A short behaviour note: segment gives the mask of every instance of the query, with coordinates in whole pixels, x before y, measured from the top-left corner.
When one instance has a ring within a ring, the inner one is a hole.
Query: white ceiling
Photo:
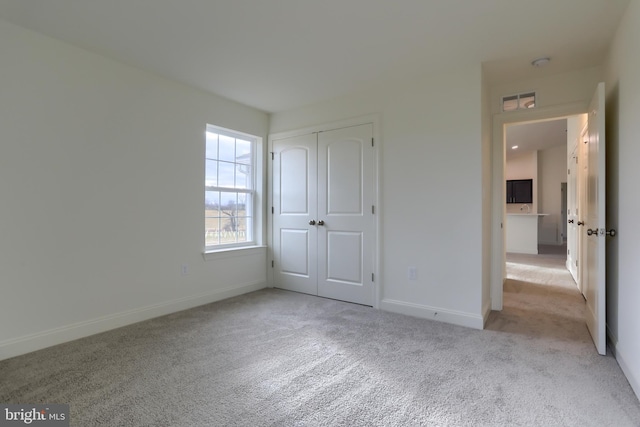
[[[567,71],[602,64],[609,43],[629,0],[252,0],[0,0],[0,18],[104,55],[269,112],[289,109],[389,82],[463,66],[482,63],[491,83]],[[553,59],[548,67],[535,69],[529,65],[531,60],[545,54]]]
[[[567,119],[560,119],[548,121],[509,125],[506,128],[506,155],[508,159],[530,151],[541,150],[561,145],[567,146]],[[519,147],[515,150],[511,149],[515,145]]]

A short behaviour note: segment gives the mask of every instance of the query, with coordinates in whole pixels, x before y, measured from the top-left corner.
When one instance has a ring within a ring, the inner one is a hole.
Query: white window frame
[[[254,135],[210,124],[207,123],[205,133],[205,153],[204,158],[205,168],[203,180],[204,180],[204,197],[207,191],[218,191],[231,192],[239,194],[247,194],[247,205],[251,206],[250,216],[251,220],[247,225],[247,241],[231,243],[217,244],[207,246],[206,236],[208,232],[206,222],[206,203],[203,199],[204,227],[203,239],[204,255],[208,254],[232,250],[255,247],[259,246],[262,240],[261,234],[262,226],[262,209],[261,204],[262,180],[261,176],[262,170],[262,138]],[[207,185],[206,178],[206,168],[207,160],[211,160],[206,155],[207,132],[212,132],[217,134],[249,141],[251,142],[251,165],[252,169],[251,178],[251,188],[249,189],[231,187],[213,186]]]

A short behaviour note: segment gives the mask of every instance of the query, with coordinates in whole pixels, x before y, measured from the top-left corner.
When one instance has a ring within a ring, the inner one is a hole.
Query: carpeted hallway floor
[[[640,405],[613,357],[597,355],[581,316],[582,298],[557,261],[540,256],[533,262],[525,257],[509,256],[504,311],[492,313],[485,331],[476,330],[379,311],[361,306],[273,289],[268,289],[152,320],[0,362],[0,403],[70,403],[73,426],[582,426],[640,426]]]

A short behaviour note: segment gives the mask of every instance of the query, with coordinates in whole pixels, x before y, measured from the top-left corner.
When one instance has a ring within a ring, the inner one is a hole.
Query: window
[[[525,93],[502,97],[502,107],[503,111],[515,111],[515,110],[535,108],[536,96],[535,92],[531,92],[529,93]]]
[[[254,222],[255,212],[255,157],[257,137],[244,134],[210,125],[206,127],[205,180],[205,250],[210,251],[227,247],[242,246],[247,246],[255,244]]]

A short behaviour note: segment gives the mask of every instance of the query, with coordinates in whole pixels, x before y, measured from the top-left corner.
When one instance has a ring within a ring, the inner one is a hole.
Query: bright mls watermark
[[[0,427],[20,426],[57,427],[69,427],[69,404],[0,404]]]

